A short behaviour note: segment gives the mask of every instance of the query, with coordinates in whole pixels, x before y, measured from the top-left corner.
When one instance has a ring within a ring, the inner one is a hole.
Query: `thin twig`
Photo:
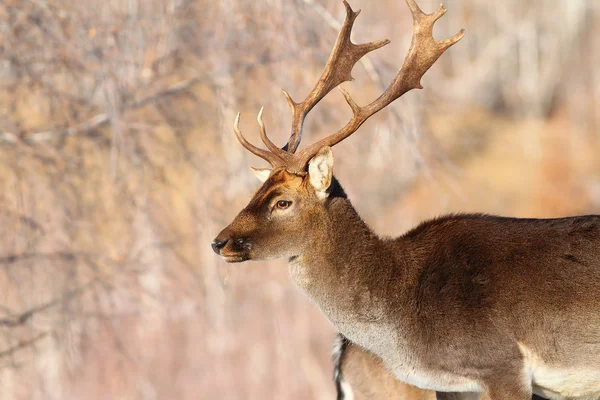
[[[93,279],[93,280],[78,288],[68,292],[61,296],[46,303],[39,305],[17,315],[11,316],[0,320],[0,326],[15,327],[25,324],[30,318],[39,313],[61,304],[70,299],[83,293],[88,288],[95,283],[96,283],[97,279]]]
[[[0,142],[5,142],[11,144],[16,144],[22,141],[27,143],[40,142],[78,134],[91,131],[109,122],[109,115],[106,113],[100,113],[76,126],[67,128],[62,130],[54,130],[44,131],[27,134],[22,137],[12,132],[8,132],[0,133]],[[171,96],[189,89],[201,80],[195,77],[177,83],[159,92],[123,106],[121,111],[136,109],[157,101],[165,97]]]
[[[0,256],[0,264],[12,264],[30,259],[42,258],[45,259],[57,259],[67,261],[74,261],[79,258],[85,258],[91,255],[87,253],[60,251],[54,252],[27,252],[11,254]]]
[[[49,335],[48,332],[43,332],[28,340],[21,341],[16,345],[0,352],[0,358],[5,358],[3,357],[9,356],[20,350],[33,345],[37,342]]]

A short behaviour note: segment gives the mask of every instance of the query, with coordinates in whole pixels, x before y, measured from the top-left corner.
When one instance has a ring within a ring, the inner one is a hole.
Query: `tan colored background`
[[[242,129],[257,143],[256,111],[264,104],[266,124],[273,139],[283,144],[289,131],[290,114],[279,88],[286,88],[297,101],[307,94],[318,76],[335,38],[335,24],[343,19],[343,6],[335,0],[127,0],[2,0],[0,12],[0,399],[333,399],[329,350],[334,330],[288,278],[284,262],[226,265],[211,252],[209,242],[236,214],[259,185],[247,167],[264,165],[235,142],[231,127],[236,111],[242,111]],[[367,123],[355,136],[335,148],[336,173],[364,219],[381,234],[399,234],[423,219],[448,212],[477,211],[506,215],[543,217],[600,212],[600,4],[595,0],[455,0],[445,3],[449,11],[435,31],[440,39],[465,27],[468,35],[425,76],[423,91],[411,92]],[[344,85],[361,105],[373,99],[400,66],[410,38],[410,18],[403,0],[351,0],[352,7],[364,9],[355,26],[355,41],[390,38],[392,43],[355,68],[356,81]],[[351,114],[336,91],[308,116],[304,140],[309,143],[342,126]],[[433,11],[438,2],[420,0],[425,11]]]

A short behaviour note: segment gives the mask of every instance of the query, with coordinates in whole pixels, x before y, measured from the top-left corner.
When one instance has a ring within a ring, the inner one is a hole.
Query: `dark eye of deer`
[[[285,209],[289,207],[291,205],[291,201],[289,201],[281,200],[277,202],[277,208],[281,209]]]

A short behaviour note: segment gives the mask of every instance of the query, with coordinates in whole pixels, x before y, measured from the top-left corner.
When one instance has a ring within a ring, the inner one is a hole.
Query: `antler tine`
[[[295,153],[301,141],[303,123],[306,116],[315,105],[332,90],[343,82],[353,80],[351,73],[354,66],[364,55],[389,43],[389,40],[381,40],[357,45],[351,42],[351,33],[353,25],[361,10],[353,11],[349,4],[344,0],[343,3],[346,10],[346,16],[333,49],[322,73],[317,83],[305,100],[299,103],[295,102],[286,91],[282,90],[293,112],[291,133],[289,141],[283,149],[290,153]]]
[[[268,162],[274,167],[280,166],[285,164],[285,161],[280,158],[276,153],[270,152],[259,148],[250,143],[243,135],[239,127],[240,113],[238,113],[235,119],[234,126],[234,132],[239,142],[248,150],[257,156],[262,158]],[[266,136],[266,132],[264,132],[264,124],[262,124],[262,107],[257,119],[261,128],[261,137],[266,145],[266,140],[267,141],[274,146]],[[281,152],[283,150],[277,149]]]
[[[262,115],[264,108],[262,106],[257,116],[257,122],[259,126],[261,139],[270,151],[275,154],[280,158],[290,155],[287,152],[281,149],[270,140],[267,135],[266,130],[264,123],[262,119]]]
[[[433,14],[426,14],[420,9],[415,0],[405,0],[411,11],[413,18],[413,33],[410,48],[402,66],[390,85],[378,98],[371,103],[363,107],[358,106],[346,91],[341,91],[354,114],[347,125],[334,134],[319,141],[309,146],[296,155],[292,169],[297,170],[304,170],[308,162],[322,147],[335,145],[352,134],[370,117],[410,90],[423,88],[420,81],[426,72],[446,50],[460,40],[465,35],[465,30],[463,29],[450,38],[443,40],[435,40],[432,33],[435,22],[445,14],[446,10],[442,4]]]

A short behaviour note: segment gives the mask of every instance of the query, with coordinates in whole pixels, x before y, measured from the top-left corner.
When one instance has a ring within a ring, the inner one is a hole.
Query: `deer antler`
[[[343,82],[352,80],[351,72],[354,66],[364,55],[389,43],[389,40],[383,40],[357,45],[351,42],[350,38],[353,25],[361,10],[353,11],[347,1],[343,0],[346,11],[346,17],[335,44],[320,78],[305,100],[299,103],[294,102],[288,92],[282,89],[288,103],[292,109],[293,113],[291,134],[287,144],[281,149],[271,142],[267,136],[262,119],[262,107],[257,118],[261,131],[261,139],[271,152],[260,149],[248,142],[243,136],[239,128],[239,115],[235,118],[234,131],[241,144],[252,153],[266,160],[274,167],[290,164],[293,159],[292,155],[300,144],[304,119],[311,109],[332,90]]]
[[[322,147],[335,145],[354,133],[367,119],[412,89],[423,89],[420,80],[426,72],[445,51],[461,39],[465,33],[464,29],[450,38],[438,41],[434,39],[432,34],[434,23],[448,11],[441,4],[436,12],[429,14],[424,13],[419,7],[414,0],[406,0],[413,17],[413,35],[408,53],[401,68],[388,88],[384,91],[382,95],[371,103],[363,107],[358,106],[347,92],[341,88],[341,91],[352,110],[353,115],[347,125],[334,134],[314,143],[297,154],[294,160],[294,165],[290,168],[304,170],[308,162]]]
[[[267,161],[274,167],[281,165],[283,160],[279,157],[279,154],[261,149],[255,146],[245,139],[239,127],[240,113],[238,113],[235,120],[234,125],[234,132],[238,140],[242,145],[244,147],[251,152]],[[262,108],[258,115],[257,120],[260,120],[259,125],[264,128],[264,124],[262,124]],[[266,131],[264,135],[263,134],[264,129],[261,129],[261,137],[264,143],[266,136]],[[279,149],[277,150],[284,151]]]
[[[356,45],[350,41],[351,30],[354,22],[361,10],[354,12],[345,0],[346,16],[344,23],[325,68],[317,83],[306,99],[300,103],[294,102],[288,93],[283,91],[293,111],[292,130],[288,144],[280,149],[268,139],[261,117],[262,109],[257,118],[261,131],[261,138],[270,151],[259,149],[244,139],[239,129],[239,113],[234,126],[234,130],[238,139],[248,150],[271,163],[273,167],[284,166],[291,171],[300,173],[305,172],[308,162],[322,147],[335,145],[354,133],[370,117],[412,89],[422,89],[420,79],[445,51],[461,39],[465,33],[464,29],[450,38],[438,41],[433,38],[433,27],[436,21],[447,12],[442,4],[435,13],[425,14],[413,0],[406,0],[413,17],[413,35],[408,53],[401,68],[387,89],[374,101],[363,107],[358,106],[345,90],[340,89],[353,113],[351,120],[339,131],[309,146],[298,153],[294,154],[301,140],[303,120],[309,111],[334,88],[346,81],[352,80],[351,71],[355,63],[367,53],[386,45],[389,41],[385,40]]]
[[[355,64],[365,55],[390,43],[387,39],[357,45],[351,42],[351,33],[353,25],[361,10],[353,11],[347,1],[343,0],[346,11],[346,16],[344,22],[323,72],[315,86],[304,101],[296,103],[286,91],[282,90],[293,112],[291,136],[285,149],[294,154],[301,140],[303,124],[305,117],[316,104],[332,90],[343,82],[353,80],[351,72]]]

